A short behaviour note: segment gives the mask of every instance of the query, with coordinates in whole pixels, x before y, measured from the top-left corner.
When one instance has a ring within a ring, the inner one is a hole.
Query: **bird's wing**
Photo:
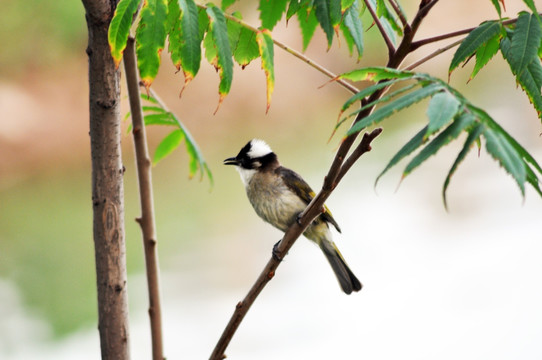
[[[284,167],[280,166],[275,171],[281,176],[285,179],[285,184],[308,205],[312,199],[316,196],[315,192],[312,189],[304,179],[294,171]],[[321,216],[323,220],[332,224],[340,234],[341,229],[333,217],[329,209],[324,204],[324,212]]]

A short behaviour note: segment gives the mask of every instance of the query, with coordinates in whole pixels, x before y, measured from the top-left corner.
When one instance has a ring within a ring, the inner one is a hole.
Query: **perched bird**
[[[280,165],[277,156],[263,140],[253,139],[246,144],[236,156],[224,160],[224,165],[234,165],[239,172],[249,200],[257,214],[265,221],[284,232],[293,224],[315,195],[309,185],[295,172]],[[333,241],[329,225],[330,223],[340,232],[342,232],[326,206],[325,211],[314,220],[304,232],[304,236],[316,243],[323,252],[330,264],[336,276],[343,291],[347,294],[360,290],[363,286],[349,268]]]

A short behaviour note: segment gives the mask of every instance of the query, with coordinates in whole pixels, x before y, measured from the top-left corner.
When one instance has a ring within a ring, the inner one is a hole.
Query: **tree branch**
[[[149,300],[149,313],[151,329],[152,348],[153,360],[164,360],[163,349],[161,309],[159,279],[159,270],[153,196],[151,162],[147,145],[146,134],[141,105],[135,48],[135,41],[134,37],[129,37],[124,54],[124,63],[133,128],[132,130],[136,159],[141,209],[141,217],[136,219],[141,227],[144,247]]]
[[[446,51],[454,47],[459,45],[464,39],[461,39],[446,46],[442,48],[440,48],[428,55],[417,61],[405,68],[405,70],[412,70],[422,64],[428,61]]]
[[[389,2],[392,7],[398,16],[402,24],[404,29],[406,29],[410,27],[410,25],[402,12],[400,7],[396,1],[397,0],[389,0]]]
[[[98,312],[98,325],[102,360],[126,360],[130,358],[127,278],[124,218],[124,198],[122,154],[121,150],[120,111],[120,71],[116,68],[110,52],[108,40],[108,27],[114,11],[115,2],[104,0],[99,1],[83,0],[88,30],[88,46],[86,50],[88,57],[89,105],[89,127],[92,173],[93,236],[95,257]]]
[[[385,42],[388,49],[389,58],[393,57],[395,53],[395,47],[393,43],[386,32],[375,11],[371,6],[368,0],[364,0],[365,4],[371,15]]]
[[[422,46],[450,38],[467,34],[478,27],[472,27],[470,28],[464,29],[437,36],[432,37],[416,41],[412,43],[413,51],[417,49]],[[505,21],[501,21],[502,25],[508,25],[517,22],[517,18],[513,18],[515,19],[510,19]]]
[[[364,135],[360,143],[347,159],[347,155],[359,133],[354,133],[343,140],[326,175],[321,189],[301,214],[299,220],[295,222],[288,228],[278,246],[274,251],[274,255],[279,259],[283,259],[297,239],[315,218],[321,214],[325,202],[340,181],[358,159],[365,153],[371,150],[371,142],[382,133],[382,129],[378,128],[369,133]],[[269,281],[273,278],[280,261],[272,257],[269,261],[253,286],[243,300],[239,302],[228,324],[222,334],[210,357],[211,360],[221,360],[225,358],[225,351],[239,325],[257,297]],[[411,51],[412,40],[418,29],[423,19],[438,0],[429,1],[422,0],[419,10],[411,25],[406,28],[405,35],[399,47],[389,59],[387,66],[397,68]],[[384,88],[372,94],[367,100],[362,100],[362,105],[376,101],[386,92]],[[351,126],[370,114],[374,107],[369,107],[359,113]]]

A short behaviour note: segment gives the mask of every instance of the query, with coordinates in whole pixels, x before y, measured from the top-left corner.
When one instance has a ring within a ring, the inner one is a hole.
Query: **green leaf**
[[[343,13],[355,3],[359,2],[357,1],[359,0],[341,0],[341,10]]]
[[[199,39],[203,39],[205,34],[207,31],[209,27],[209,19],[207,15],[206,9],[198,7],[198,13],[199,33]]]
[[[346,118],[342,120],[337,123],[336,128],[338,128],[344,121],[353,116],[367,109],[375,106],[381,103],[389,102],[392,99],[404,93],[409,91],[415,87],[421,86],[419,82],[418,82],[401,88],[393,92],[381,97],[374,101],[368,103],[363,106],[359,109],[355,111],[350,114]],[[342,113],[338,116],[340,117]],[[400,80],[395,80],[398,81]]]
[[[217,111],[224,98],[230,90],[233,77],[233,61],[228,36],[225,18],[221,10],[217,7],[211,4],[210,4],[206,10],[210,21],[210,26],[216,52],[217,57],[216,66],[219,72],[220,79],[219,88],[219,102],[216,111]]]
[[[205,49],[205,54],[206,60],[218,70],[218,62],[217,49],[215,45],[215,41],[212,32],[207,32],[205,37],[203,41],[203,46]]]
[[[537,9],[533,0],[524,0],[524,2],[538,19],[541,23],[542,21],[542,20]]]
[[[201,61],[201,40],[199,27],[198,10],[193,0],[169,0],[169,13],[168,17],[180,11],[178,19],[174,24],[169,34],[169,49],[172,61],[178,70],[182,68],[185,80],[181,93],[188,84],[196,75],[199,70]]]
[[[516,75],[520,75],[534,59],[537,59],[538,51],[539,46],[540,46],[542,33],[540,24],[536,19],[534,15],[526,13],[522,13],[518,18],[514,32],[511,41],[509,54],[507,59],[513,71]]]
[[[523,161],[510,145],[508,141],[505,140],[499,132],[494,131],[490,128],[486,127],[483,132],[483,135],[486,141],[486,150],[494,159],[498,161],[503,168],[514,178],[521,191],[523,196],[525,192],[524,184],[526,180],[526,172]]]
[[[346,101],[341,108],[340,113],[341,114],[349,108],[352,104],[356,103],[366,97],[371,95],[377,91],[385,88],[392,85],[401,79],[397,79],[393,80],[383,81],[368,87],[362,90],[355,94]]]
[[[362,119],[352,126],[350,130],[347,132],[347,136],[351,135],[360,131],[367,127],[377,123],[387,118],[403,109],[412,105],[442,90],[442,85],[438,83],[434,83],[420,89],[411,92],[381,107],[368,116]]]
[[[270,33],[267,29],[263,29],[263,30],[257,33],[256,40],[259,46],[259,52],[262,60],[262,68],[264,71],[266,76],[267,92],[267,105],[266,112],[268,111],[270,106],[272,93],[274,88],[274,44]]]
[[[447,91],[443,91],[434,95],[431,100],[427,111],[427,115],[429,119],[428,129],[425,136],[428,137],[438,131],[452,120],[457,113],[461,104],[458,99]]]
[[[398,151],[386,166],[384,170],[380,173],[376,179],[374,186],[376,186],[380,178],[390,169],[398,163],[404,158],[412,153],[427,141],[425,135],[427,131],[427,126],[425,126],[410,140]]]
[[[349,34],[352,38],[356,47],[358,54],[358,60],[360,59],[363,53],[363,27],[361,19],[359,5],[359,1],[355,0],[351,6],[346,9],[344,16],[343,23]],[[344,28],[343,29],[343,33],[345,33]]]
[[[499,0],[491,0],[499,16],[500,19],[501,16],[501,8],[499,2]]]
[[[253,60],[259,57],[259,49],[258,44],[256,40],[256,33],[249,29],[242,26],[239,37],[239,41],[235,50],[234,58],[243,69],[246,66]]]
[[[226,22],[228,34],[228,38],[230,43],[230,49],[234,52],[238,45],[239,40],[242,27],[240,23],[228,19]],[[239,12],[235,12],[231,15],[241,20],[242,18],[241,14]]]
[[[386,32],[390,38],[395,42],[395,38],[396,34],[402,37],[403,33],[402,28],[398,23],[394,16],[389,10],[384,0],[377,0],[376,7],[376,13],[380,20],[386,20],[385,23],[387,23],[389,27]]]
[[[156,165],[157,163],[168,155],[179,146],[184,137],[183,132],[179,129],[174,130],[161,141],[157,147],[154,154],[153,161],[153,165]]]
[[[259,2],[260,20],[261,18],[262,27],[266,29],[272,30],[281,18],[286,9],[287,4],[289,0],[260,0]]]
[[[430,157],[438,152],[442,148],[460,135],[462,131],[471,126],[475,121],[475,117],[469,113],[465,113],[460,116],[434,139],[421,150],[420,153],[413,158],[406,167],[403,173],[403,179],[407,176],[417,167]]]
[[[307,8],[302,8],[302,10],[297,13],[298,20],[301,30],[303,42],[303,51],[306,50],[315,32],[316,27],[318,26],[318,21],[313,11],[308,10]],[[302,11],[305,9],[306,11]]]
[[[450,182],[451,178],[457,169],[459,165],[464,159],[472,147],[475,141],[479,141],[479,138],[484,129],[484,125],[479,123],[469,131],[469,134],[464,144],[462,149],[458,155],[451,168],[446,178],[444,183],[442,192],[443,202],[446,209],[447,209],[447,205],[446,192]]]
[[[111,21],[108,33],[108,39],[112,57],[113,57],[116,67],[118,67],[122,59],[123,53],[126,47],[130,29],[132,24],[133,17],[137,10],[140,2],[140,0],[121,0],[118,4],[113,17]]]
[[[168,9],[166,0],[146,0],[141,11],[141,17],[136,34],[136,52],[138,60],[138,65],[141,81],[147,89],[150,87],[158,72],[160,61],[160,56],[165,44],[166,35],[167,15]]]
[[[287,21],[295,14],[301,9],[301,4],[299,0],[290,0],[289,7],[288,5],[287,13],[286,17]]]
[[[489,40],[481,46],[476,50],[476,62],[473,71],[470,76],[469,81],[473,79],[477,74],[493,57],[499,49],[500,42],[501,38],[501,34],[498,34]]]
[[[516,74],[511,66],[512,72],[515,73],[517,81],[526,93],[529,99],[534,106],[538,114],[539,118],[542,118],[542,67],[538,59],[534,59],[520,75]],[[511,49],[511,43],[508,38],[504,38],[501,42],[501,51],[505,59],[510,63]]]
[[[364,81],[368,81],[377,82],[382,80],[393,79],[406,79],[413,78],[418,75],[415,72],[400,70],[384,67],[367,67],[365,68],[358,69],[345,73],[341,74],[337,79],[344,79],[349,80],[355,82]]]
[[[470,32],[468,36],[463,41],[455,53],[449,68],[449,75],[463,62],[473,55],[478,49],[500,33],[501,29],[500,23],[496,21],[490,21],[482,24],[478,27]]]
[[[170,113],[166,112],[162,113],[154,114],[146,114],[144,117],[144,121],[145,125],[165,125],[172,126],[176,125],[175,121],[172,118]]]
[[[314,0],[314,8],[316,17],[321,27],[324,31],[326,35],[328,42],[328,48],[331,47],[333,39],[334,31],[334,27],[338,25],[340,21],[341,17],[340,5],[337,1],[331,0]]]
[[[237,1],[235,0],[222,0],[221,3],[221,8],[224,12],[225,11],[232,5]]]

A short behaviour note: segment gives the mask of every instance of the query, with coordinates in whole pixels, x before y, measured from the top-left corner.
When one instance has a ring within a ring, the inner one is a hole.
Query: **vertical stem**
[[[108,27],[117,3],[109,1],[83,0],[88,28],[89,103],[92,176],[93,232],[94,237],[98,301],[99,328],[102,359],[121,360],[129,359],[129,336],[126,263],[125,252],[123,175],[120,141],[120,74],[111,57],[108,41]]]
[[[134,39],[129,37],[124,55],[124,62],[133,127],[132,133],[134,141],[139,187],[141,210],[142,214],[140,218],[136,219],[142,229],[145,256],[149,301],[149,313],[151,329],[153,360],[164,360],[163,349],[161,309],[159,279],[159,270],[157,248],[157,239],[155,227],[151,164],[147,144],[141,104],[135,52]]]

